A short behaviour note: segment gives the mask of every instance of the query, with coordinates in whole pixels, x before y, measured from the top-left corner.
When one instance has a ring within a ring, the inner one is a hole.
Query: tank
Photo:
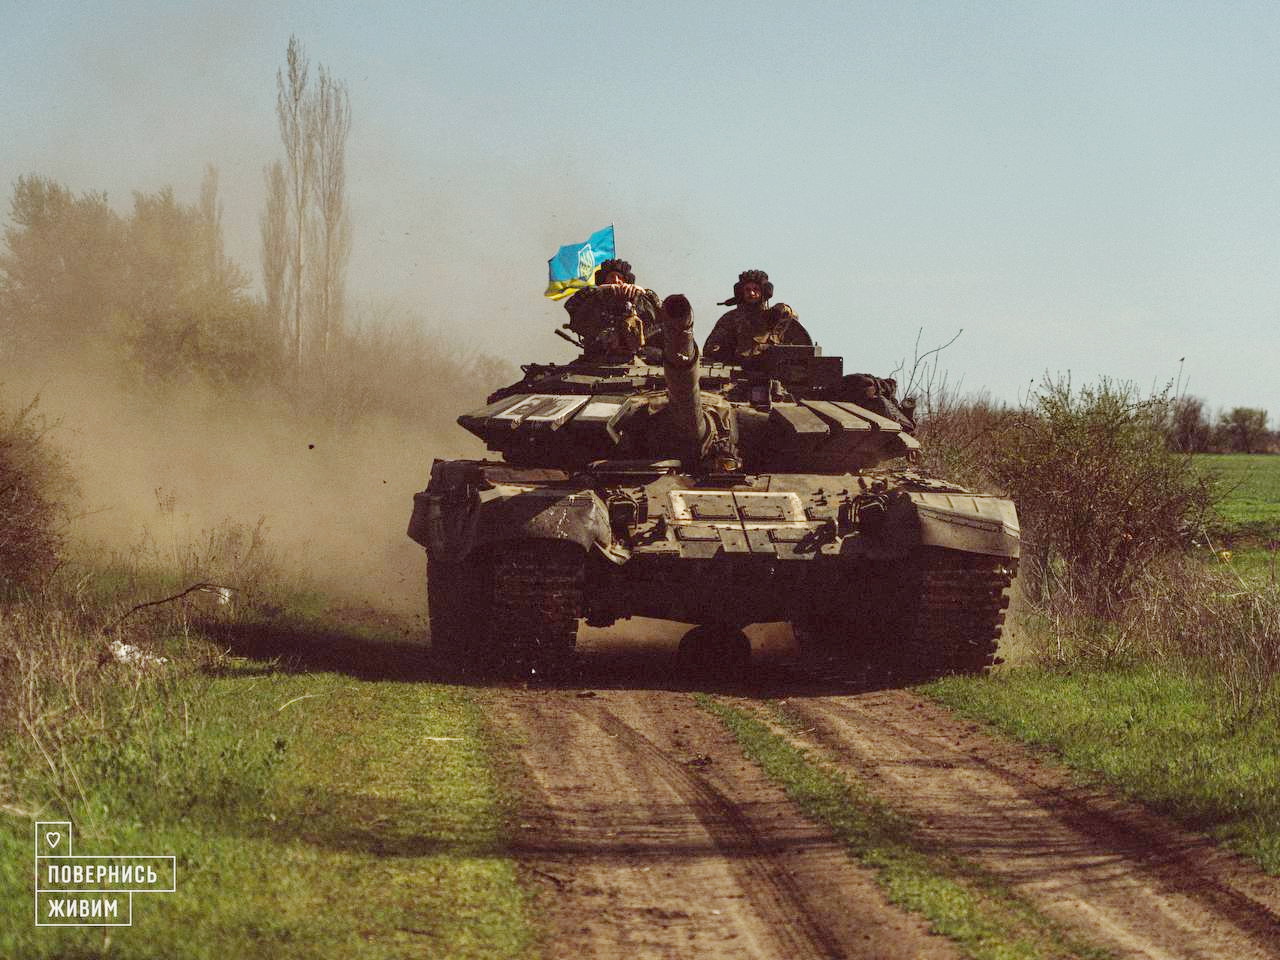
[[[457,418],[497,456],[479,460],[435,460],[426,489],[415,495],[408,535],[426,549],[431,648],[457,667],[518,674],[556,672],[572,660],[579,622],[605,627],[636,615],[690,624],[683,648],[703,669],[736,671],[750,652],[742,629],[751,623],[790,621],[803,644],[902,680],[984,672],[994,663],[1021,540],[1014,503],[925,475],[914,468],[920,446],[905,402],[897,403],[892,382],[845,372],[843,360],[812,347],[776,346],[732,364],[701,363],[687,299],[676,295],[663,302],[658,326],[645,337],[642,325],[577,341],[583,353],[570,363],[526,364],[521,381],[494,391],[486,404]]]

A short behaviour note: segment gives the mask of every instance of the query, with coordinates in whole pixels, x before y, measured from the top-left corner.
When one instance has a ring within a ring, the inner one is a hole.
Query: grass
[[[1206,562],[1225,563],[1247,583],[1280,583],[1280,456],[1236,454],[1206,454],[1195,457],[1195,464],[1219,477],[1219,489],[1225,495],[1217,507],[1218,520],[1210,526],[1210,537],[1214,550],[1204,550],[1202,557]]]
[[[102,668],[112,679],[71,729],[47,729],[56,776],[32,763],[31,736],[10,728],[0,744],[8,775],[0,778],[6,810],[0,822],[0,956],[33,958],[418,957],[496,958],[527,955],[533,942],[526,900],[504,847],[505,798],[493,772],[493,750],[480,708],[465,690],[428,682],[412,665],[422,652],[367,621],[350,629],[299,618],[268,622],[245,619],[220,626],[220,641],[245,657],[177,661],[137,681],[133,669],[116,663]],[[72,819],[80,852],[172,853],[177,856],[178,892],[135,897],[132,928],[36,928],[32,923],[32,821]],[[66,707],[66,696],[45,701],[52,710]]]
[[[1280,584],[1280,542],[1274,546],[1258,547],[1235,545],[1230,548],[1205,557],[1206,562],[1224,563],[1248,584]]]
[[[999,672],[988,678],[946,678],[921,690],[967,716],[982,720],[1018,740],[1051,748],[1072,768],[1100,777],[1125,794],[1241,851],[1273,875],[1280,875],[1280,797],[1274,786],[1280,779],[1280,728],[1269,714],[1247,722],[1234,722],[1221,710],[1221,694],[1213,685],[1161,664],[1148,663],[1123,666],[1075,666],[1071,670],[1024,668]]]
[[[891,901],[926,918],[936,932],[954,940],[968,957],[990,960],[1050,957],[1106,957],[1106,952],[1077,940],[979,868],[933,847],[917,835],[912,825],[841,774],[831,763],[796,746],[777,730],[786,720],[778,713],[763,716],[700,694],[698,704],[718,717],[735,736],[748,757],[761,766],[809,816],[827,825],[858,860],[876,871],[878,881]]]
[[[1236,454],[1209,454],[1196,456],[1195,463],[1218,477],[1220,490],[1226,495],[1218,507],[1224,533],[1234,537],[1244,536],[1280,538],[1280,456]]]

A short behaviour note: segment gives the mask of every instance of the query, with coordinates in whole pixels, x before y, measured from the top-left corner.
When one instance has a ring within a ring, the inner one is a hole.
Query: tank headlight
[[[608,502],[608,514],[611,527],[619,533],[624,533],[636,525],[640,518],[640,506],[635,500],[628,497],[613,497]]]

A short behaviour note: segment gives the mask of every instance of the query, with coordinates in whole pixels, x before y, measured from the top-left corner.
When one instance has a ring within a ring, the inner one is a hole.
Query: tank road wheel
[[[888,667],[898,677],[913,680],[927,680],[951,674],[982,674],[999,661],[996,654],[1009,600],[1007,592],[1016,571],[1016,560],[929,548],[901,581],[901,591],[896,599],[898,615],[882,639]]]
[[[677,667],[680,673],[697,679],[741,680],[749,673],[751,654],[750,642],[744,633],[736,627],[722,624],[703,624],[688,631],[680,641],[677,652]]]
[[[574,543],[535,540],[504,544],[492,557],[492,605],[487,624],[487,646],[498,658],[503,672],[517,675],[547,677],[565,672],[573,662],[578,619],[581,614],[585,559],[584,551]]]

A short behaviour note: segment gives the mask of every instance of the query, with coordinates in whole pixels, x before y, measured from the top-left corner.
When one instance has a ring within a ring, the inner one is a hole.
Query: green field
[[[1217,478],[1220,492],[1224,495],[1218,510],[1227,531],[1244,534],[1265,535],[1269,529],[1271,535],[1280,536],[1280,456],[1236,454],[1197,455],[1195,463]]]
[[[1068,670],[1029,668],[1001,670],[989,678],[952,677],[929,685],[922,691],[965,715],[987,722],[1017,740],[1052,749],[1068,766],[1108,782],[1119,791],[1208,834],[1244,853],[1273,875],[1280,875],[1280,798],[1273,787],[1280,772],[1280,729],[1273,715],[1234,716],[1220,689],[1162,664],[1098,665],[1081,663]]]
[[[1215,478],[1222,498],[1217,507],[1218,520],[1210,525],[1210,540],[1218,562],[1229,563],[1234,571],[1250,582],[1280,583],[1280,456],[1236,454],[1206,454],[1195,457],[1196,465]]]

